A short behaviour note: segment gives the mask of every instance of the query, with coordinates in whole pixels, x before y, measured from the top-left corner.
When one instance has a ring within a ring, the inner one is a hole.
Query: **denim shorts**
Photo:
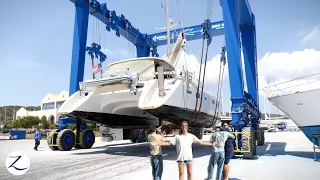
[[[192,164],[193,161],[191,160],[183,160],[185,161],[178,160],[177,163],[180,164]]]

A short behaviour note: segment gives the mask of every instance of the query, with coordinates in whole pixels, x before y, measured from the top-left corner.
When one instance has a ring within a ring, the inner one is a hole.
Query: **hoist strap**
[[[205,62],[204,67],[204,72],[202,80],[202,84],[201,95],[200,103],[198,112],[196,116],[196,120],[198,120],[198,116],[200,113],[202,106],[203,95],[204,85],[205,76],[206,70],[206,66],[208,57],[209,45],[207,45],[206,52]]]
[[[216,99],[216,104],[215,109],[214,118],[217,118],[218,114],[221,109],[220,108],[220,106],[217,106],[220,104],[221,96],[222,87],[224,72],[225,65],[223,61],[221,61],[220,64],[219,74],[218,87]],[[212,126],[214,125],[216,121],[215,120],[212,124]],[[222,68],[222,72],[221,74],[221,70]],[[219,110],[216,109],[218,109],[219,107]]]
[[[199,95],[198,97],[199,91],[200,81],[202,69],[203,54],[204,50],[204,44],[205,38],[203,38],[202,45],[202,51],[201,55],[200,70],[198,80],[197,88],[196,97],[196,103],[193,115],[193,117],[195,117],[198,104]]]

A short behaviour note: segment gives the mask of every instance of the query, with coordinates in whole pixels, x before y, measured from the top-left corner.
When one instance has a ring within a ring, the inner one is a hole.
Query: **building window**
[[[56,104],[56,109],[59,109],[61,106],[65,101],[57,101]]]
[[[49,102],[51,103],[44,103],[42,106],[42,110],[47,110],[54,109],[55,105],[55,103],[53,102]]]

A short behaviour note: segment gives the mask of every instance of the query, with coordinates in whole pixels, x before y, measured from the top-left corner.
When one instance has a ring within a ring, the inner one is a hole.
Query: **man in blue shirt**
[[[230,171],[229,163],[234,154],[234,148],[233,143],[234,139],[230,138],[225,142],[225,158],[223,170],[223,176],[225,180],[228,180],[229,171]],[[229,123],[224,122],[223,125],[223,129],[221,129],[221,131],[225,131],[230,132],[230,130],[228,124]]]
[[[220,131],[220,127],[216,127],[214,132],[211,138],[211,142],[212,142],[216,145],[214,146],[213,147],[213,151],[210,158],[208,168],[208,178],[207,176],[206,180],[212,180],[212,178],[214,167],[216,164],[218,165],[217,170],[216,180],[221,180],[222,176],[222,172],[225,159],[225,142],[226,142],[228,138],[230,138],[234,139],[234,136],[230,133],[226,131]]]
[[[37,149],[40,144],[41,136],[41,132],[40,134],[39,128],[37,128],[35,133],[34,134],[35,143],[34,150],[38,150]]]

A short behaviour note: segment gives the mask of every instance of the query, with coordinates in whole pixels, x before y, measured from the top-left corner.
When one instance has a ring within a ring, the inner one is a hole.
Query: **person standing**
[[[234,148],[233,143],[234,139],[230,138],[228,138],[225,143],[225,148],[224,146],[225,154],[225,158],[223,170],[223,178],[224,180],[228,180],[229,173],[230,169],[229,163],[231,159],[234,155]],[[224,122],[223,125],[223,129],[222,127],[221,131],[226,131],[230,133],[232,131],[230,131],[228,123]]]
[[[213,146],[214,144],[209,142],[205,142],[198,139],[194,134],[188,133],[189,126],[187,121],[182,121],[180,134],[176,135],[170,142],[165,142],[160,144],[163,145],[167,146],[171,145],[175,145],[176,146],[177,156],[177,160],[179,172],[179,180],[184,180],[184,170],[186,165],[187,170],[188,180],[192,180],[192,170],[193,158],[192,145],[193,143],[197,143],[201,145],[209,146]]]
[[[41,132],[40,134],[39,128],[37,128],[35,133],[34,134],[35,143],[34,150],[38,151],[37,150],[39,149],[37,149],[40,144],[41,136]]]
[[[224,149],[226,140],[229,138],[235,139],[234,138],[234,137],[231,133],[224,131],[220,131],[220,129],[219,127],[215,127],[216,131],[213,134],[211,138],[211,141],[216,145],[213,147],[213,151],[211,154],[207,170],[208,171],[208,175],[206,179],[207,180],[212,180],[212,178],[214,167],[217,163],[217,171],[216,180],[221,180],[222,176],[222,172],[225,159],[225,153]]]
[[[160,128],[158,128],[154,125],[151,126],[151,130],[152,132],[148,135],[147,139],[149,143],[151,156],[150,161],[151,161],[152,171],[153,180],[161,180],[163,169],[163,168],[162,149],[160,145],[161,142],[165,142],[166,140],[166,139],[161,132]]]

